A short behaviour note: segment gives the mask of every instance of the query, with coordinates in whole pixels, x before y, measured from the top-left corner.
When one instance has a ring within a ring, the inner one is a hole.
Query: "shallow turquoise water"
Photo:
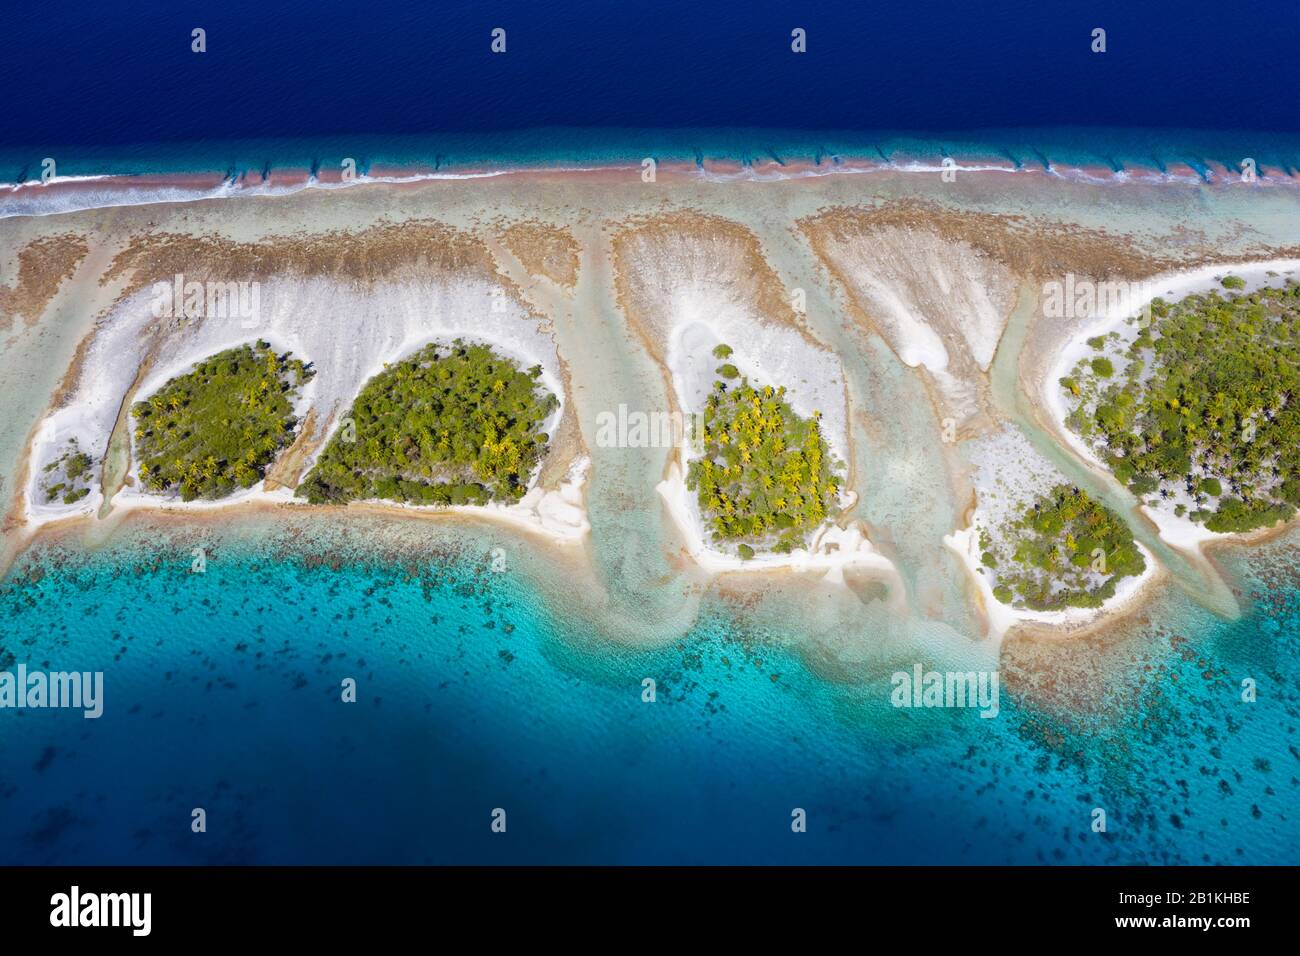
[[[37,863],[544,862],[1289,863],[1300,840],[1296,806],[1296,672],[1300,601],[1285,541],[1232,564],[1252,613],[1229,625],[1169,596],[1120,648],[1061,648],[1047,669],[1041,653],[1003,652],[1001,715],[988,721],[967,710],[906,711],[890,707],[887,672],[836,683],[810,672],[782,636],[753,630],[744,611],[710,599],[689,637],[657,650],[629,650],[573,621],[522,573],[495,574],[472,543],[439,556],[391,558],[351,551],[323,562],[246,538],[217,543],[204,574],[190,574],[188,550],[121,541],[93,554],[53,546],[25,556],[0,589],[0,643],[8,665],[105,671],[105,714],[95,721],[70,711],[0,710],[0,861]],[[1032,690],[1047,674],[1070,707]],[[1257,679],[1259,700],[1240,702],[1240,677]],[[341,703],[340,680],[357,680],[358,702]],[[1107,810],[1107,833],[1090,831],[1093,807]],[[792,809],[807,810],[808,832],[791,833]],[[207,810],[207,833],[189,830],[194,807]],[[507,811],[507,833],[489,830],[494,807]],[[645,676],[657,680],[657,702],[640,700]]]

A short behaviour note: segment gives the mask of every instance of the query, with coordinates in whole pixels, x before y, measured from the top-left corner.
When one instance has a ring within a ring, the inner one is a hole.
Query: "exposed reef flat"
[[[798,222],[817,255],[847,294],[855,319],[879,331],[906,366],[923,368],[934,387],[939,411],[963,428],[987,423],[989,402],[985,387],[991,362],[1023,283],[1073,270],[1086,275],[1108,275],[1120,270],[1152,268],[1133,242],[1096,229],[1069,229],[1058,223],[1005,214],[956,214],[940,206],[917,201],[906,201],[875,208],[834,208]]]
[[[88,254],[89,246],[85,237],[72,233],[49,235],[35,240],[22,248],[17,257],[18,263],[17,275],[12,286],[0,285],[0,332],[10,329],[16,320],[22,318],[29,326],[36,323],[62,283],[70,277]]]
[[[170,509],[177,521],[216,521],[221,505],[161,501],[127,482],[133,471],[125,409],[207,354],[260,338],[311,363],[316,373],[304,388],[294,440],[270,468],[258,498],[232,510],[283,509],[364,380],[425,341],[459,335],[496,344],[524,366],[541,365],[564,410],[515,528],[540,533],[550,513],[557,539],[586,542],[590,586],[619,608],[617,631],[642,634],[616,595],[636,580],[640,599],[686,628],[711,575],[725,569],[781,591],[780,567],[800,577],[790,555],[726,553],[699,536],[686,483],[689,450],[593,448],[595,417],[620,407],[690,413],[717,379],[719,343],[734,350],[726,361],[757,387],[785,385],[790,407],[804,419],[819,411],[823,439],[843,468],[838,517],[807,539],[807,564],[833,588],[846,552],[862,561],[858,572],[843,566],[844,592],[823,592],[822,634],[842,633],[850,608],[905,631],[965,640],[983,633],[964,568],[942,548],[976,479],[962,444],[1000,431],[1017,410],[1060,443],[1038,389],[1065,336],[1036,306],[1042,282],[1064,274],[1139,279],[1176,269],[1297,256],[1300,203],[1288,192],[1216,184],[1194,189],[973,173],[946,184],[936,175],[888,171],[725,182],[665,166],[657,183],[642,183],[637,169],[519,174],[97,210],[36,218],[10,217],[0,244],[0,286],[10,294],[5,380],[14,414],[0,425],[3,488],[11,503],[5,530],[6,554],[23,545],[44,517],[26,509],[38,483],[65,484],[45,524],[109,534],[118,513]],[[170,323],[151,314],[151,287],[180,275],[202,282],[258,282],[262,325],[249,329],[207,318]],[[653,491],[676,467],[682,494],[666,502]],[[342,525],[380,505],[321,509]],[[1195,595],[1200,583],[1171,564],[1173,581]],[[845,669],[864,648],[832,642]],[[489,508],[444,512],[457,521],[491,517]],[[997,376],[1019,374],[1014,408]],[[1069,479],[1072,465],[1052,454],[1053,465]],[[80,454],[93,460],[88,483]],[[617,535],[644,546],[610,544]],[[955,442],[944,420],[959,421]]]
[[[566,290],[572,290],[576,284],[579,272],[579,246],[571,231],[565,228],[535,221],[510,223],[501,231],[501,239],[508,249],[533,276],[543,276]]]

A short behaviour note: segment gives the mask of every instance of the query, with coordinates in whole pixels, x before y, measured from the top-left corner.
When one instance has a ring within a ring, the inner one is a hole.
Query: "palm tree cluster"
[[[1158,299],[1152,304],[1152,324],[1140,330],[1119,360],[1125,365],[1119,378],[1105,380],[1083,361],[1060,384],[1080,402],[1067,422],[1107,461],[1117,477],[1138,495],[1180,500],[1179,512],[1215,531],[1244,531],[1289,518],[1300,504],[1300,407],[1292,400],[1300,387],[1300,285],[1291,283],[1250,293],[1192,295],[1173,306]]]
[[[488,346],[457,340],[450,345],[429,344],[408,359],[387,367],[364,386],[347,415],[354,427],[336,433],[296,493],[314,503],[376,498],[424,504],[480,504],[495,500],[515,501],[524,495],[530,475],[545,455],[549,438],[540,428],[559,403],[539,382],[541,366],[524,371]]]
[[[220,498],[239,488],[248,488],[258,482],[281,449],[292,442],[297,422],[292,403],[299,389],[315,373],[289,353],[278,355],[265,341],[220,352],[196,364],[190,372],[173,378],[147,399],[133,405],[139,482],[156,493],[178,490],[183,500]]]
[[[1129,527],[1119,516],[1076,486],[1061,483],[1032,502],[1017,520],[1010,522],[995,535],[986,530],[981,534],[982,562],[996,582],[993,593],[1001,602],[1038,611],[1058,610],[1071,607],[1097,607],[1114,594],[1117,581],[1143,573],[1146,564]]]
[[[785,388],[766,385],[755,389],[745,377],[734,389],[719,379],[706,400],[701,428],[702,454],[690,463],[687,484],[694,491],[710,532],[718,539],[752,545],[770,546],[775,551],[783,554],[804,543],[807,533],[824,522],[838,489],[831,455],[820,428],[820,413],[814,412],[810,420],[799,417],[785,399]]]

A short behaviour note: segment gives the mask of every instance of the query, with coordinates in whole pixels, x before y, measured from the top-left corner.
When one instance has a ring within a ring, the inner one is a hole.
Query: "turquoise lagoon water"
[[[298,547],[274,535],[214,540],[205,574],[191,574],[188,544],[125,537],[96,552],[49,544],[25,555],[0,587],[0,652],[7,666],[105,672],[105,715],[89,721],[73,710],[0,711],[0,863],[1290,863],[1300,840],[1296,806],[1300,600],[1292,540],[1235,556],[1228,562],[1249,613],[1228,624],[1171,593],[1115,645],[1003,650],[1001,714],[985,720],[970,710],[895,710],[886,671],[832,680],[812,672],[798,656],[798,627],[780,636],[755,627],[744,609],[711,597],[690,634],[656,649],[632,650],[566,614],[565,603],[520,572],[495,573],[482,540],[439,531],[426,548],[401,558],[349,548]],[[1258,702],[1240,701],[1242,677],[1258,682]],[[191,810],[207,812],[207,833],[191,833]],[[357,703],[340,701],[345,676],[358,683]],[[792,809],[807,811],[807,833],[791,832]],[[1107,811],[1107,833],[1090,830],[1095,807]],[[495,808],[506,810],[506,833],[489,829]],[[657,701],[642,702],[645,677],[657,680]]]

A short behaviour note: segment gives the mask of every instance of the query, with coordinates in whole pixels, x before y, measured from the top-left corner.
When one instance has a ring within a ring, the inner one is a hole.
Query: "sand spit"
[[[987,370],[1016,295],[1016,279],[1003,267],[964,243],[945,242],[935,234],[892,227],[884,227],[818,244],[820,254],[901,360],[908,366],[926,369],[942,397],[944,411],[964,422],[980,411],[980,375]]]
[[[511,282],[497,275],[490,253],[479,240],[440,224],[416,223],[409,228],[386,225],[354,235],[340,234],[240,244],[220,237],[161,236],[136,240],[116,258],[101,282],[126,280],[126,292],[96,325],[57,404],[37,429],[24,496],[28,524],[101,513],[106,496],[114,508],[156,507],[206,509],[251,501],[292,502],[292,486],[309,468],[364,382],[428,342],[462,339],[487,343],[525,367],[542,366],[542,382],[562,403],[543,428],[554,436],[567,410],[564,370],[543,320],[519,299]],[[311,364],[316,373],[300,392],[295,409],[301,432],[264,483],[217,502],[188,502],[149,493],[129,483],[118,489],[100,475],[99,467],[113,446],[130,451],[123,408],[214,353],[260,339]],[[586,532],[581,493],[582,473],[571,469],[553,488],[532,487],[523,503],[484,510],[513,523],[530,523],[568,541]],[[155,281],[170,284],[176,275],[193,282],[257,282],[257,305],[253,314],[158,315]],[[97,461],[92,493],[77,502],[47,501],[41,485],[45,467],[65,452],[73,440]]]
[[[87,241],[79,235],[68,233],[36,239],[24,247],[17,255],[17,276],[12,286],[0,286],[0,331],[11,329],[16,318],[22,317],[29,326],[35,324],[63,282],[72,275],[90,251]]]
[[[803,330],[801,318],[793,304],[793,297],[763,257],[757,238],[741,224],[715,215],[696,212],[683,212],[628,220],[613,237],[613,249],[617,269],[615,281],[620,305],[644,337],[654,357],[664,360],[668,332],[676,322],[671,314],[647,306],[661,306],[679,294],[678,286],[687,281],[697,286],[712,286],[731,300],[745,303],[758,320]]]
[[[757,238],[742,226],[719,217],[683,214],[648,219],[627,225],[614,237],[615,281],[620,306],[654,358],[665,368],[679,412],[698,412],[712,385],[719,362],[707,351],[720,342],[735,350],[730,360],[756,384],[786,385],[790,403],[801,416],[821,411],[825,436],[840,460],[849,462],[846,397],[839,358],[806,333],[789,293],[762,256]]]

